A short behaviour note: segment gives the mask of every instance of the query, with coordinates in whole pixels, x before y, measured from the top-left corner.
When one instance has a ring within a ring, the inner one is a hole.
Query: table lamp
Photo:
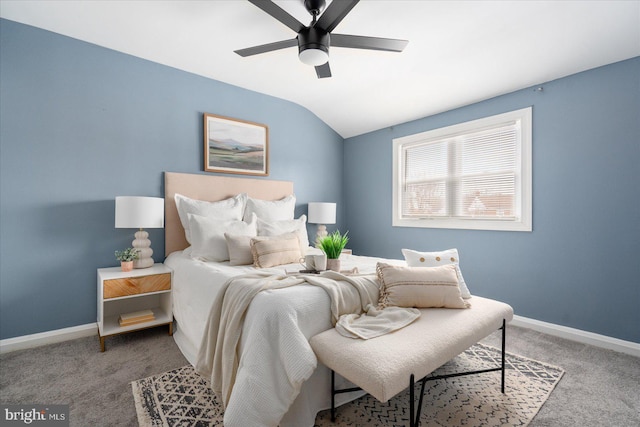
[[[134,261],[134,268],[147,268],[153,266],[154,262],[152,258],[153,251],[151,248],[151,242],[148,238],[148,233],[142,229],[147,228],[164,228],[164,199],[153,197],[140,197],[122,196],[115,199],[115,228],[137,228],[140,230],[135,233],[135,239],[132,243],[133,248],[138,250],[139,254],[139,258]]]
[[[318,242],[323,238],[327,236],[327,233],[325,224],[336,224],[336,203],[312,202],[308,204],[308,223],[318,224],[317,228],[316,247],[318,247]]]

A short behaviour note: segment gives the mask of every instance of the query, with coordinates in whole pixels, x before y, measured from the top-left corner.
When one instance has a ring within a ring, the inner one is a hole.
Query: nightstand
[[[124,272],[118,267],[97,269],[97,320],[101,351],[105,351],[105,337],[163,325],[169,325],[169,335],[173,335],[172,296],[172,270],[161,263],[156,263],[152,267]],[[119,320],[121,315],[142,311],[145,310],[152,310],[154,319],[121,327]]]

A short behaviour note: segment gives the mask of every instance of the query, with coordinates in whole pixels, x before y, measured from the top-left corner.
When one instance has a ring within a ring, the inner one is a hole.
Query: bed
[[[332,328],[335,321],[334,300],[322,287],[312,284],[315,280],[310,279],[296,286],[259,291],[248,305],[241,326],[233,388],[226,400],[224,426],[313,426],[317,412],[332,407],[331,371],[320,363],[309,343],[311,338]],[[212,319],[219,315],[212,308],[226,291],[225,283],[258,271],[281,278],[302,268],[298,261],[257,269],[250,265],[233,265],[234,257],[230,254],[231,261],[203,261],[194,256],[197,246],[194,222],[189,222],[191,230],[185,230],[176,203],[176,195],[203,202],[227,201],[242,194],[247,198],[278,203],[293,198],[293,182],[173,173],[165,172],[165,264],[173,269],[173,310],[176,323],[174,339],[189,362],[196,367],[201,367],[204,353],[216,350],[208,338]],[[404,260],[385,260],[377,258],[342,255],[342,270],[358,269],[360,276],[373,275],[379,262],[400,267],[406,264]],[[363,395],[362,390],[339,395],[335,403],[339,405]],[[348,388],[354,386],[338,376],[335,387]],[[304,230],[307,253],[321,253],[317,249],[309,247],[305,223]],[[303,217],[291,219],[273,222],[302,221]],[[185,237],[191,234],[191,246]],[[189,220],[195,220],[197,216],[189,216]]]
[[[266,328],[294,328],[293,343],[279,343],[285,347],[295,348],[296,356],[306,363],[296,371],[302,378],[307,377],[296,396],[280,395],[268,383],[272,380],[275,360],[260,358],[252,360],[250,365],[242,361],[233,391],[233,395],[225,411],[225,426],[269,425],[292,426],[312,426],[318,411],[330,408],[330,371],[322,365],[318,366],[315,356],[307,342],[309,338],[332,327],[329,309],[329,299],[324,291],[316,287],[303,285],[295,287],[260,293],[253,301],[246,316],[241,345],[243,354],[263,354],[267,352],[278,357]],[[194,261],[184,250],[189,247],[174,199],[176,193],[201,201],[220,201],[245,192],[250,197],[266,200],[278,200],[293,194],[293,182],[174,173],[165,172],[165,264],[174,270],[173,281],[173,306],[175,325],[174,340],[189,362],[195,366],[211,305],[222,285],[229,278],[255,271],[254,267],[246,265],[232,266],[227,262],[208,262]],[[359,268],[361,272],[374,273],[377,259],[349,255],[341,257],[343,269]],[[263,270],[279,274],[302,269],[299,262]],[[354,392],[341,397],[338,404],[357,398],[363,392]],[[321,253],[317,249],[308,247],[308,253]],[[288,305],[283,301],[295,301],[295,306]],[[298,319],[297,325],[290,322],[292,318]]]

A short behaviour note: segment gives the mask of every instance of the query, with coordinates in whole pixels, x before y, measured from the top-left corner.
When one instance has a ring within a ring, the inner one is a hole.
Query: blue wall
[[[457,247],[460,252],[461,268],[472,293],[509,302],[518,315],[640,343],[640,155],[640,57],[544,83],[542,92],[526,89],[451,111],[345,140],[344,196],[347,203],[347,223],[354,252],[401,259],[400,249],[437,250]],[[533,232],[505,232],[392,227],[392,139],[428,130],[522,108],[533,105]]]
[[[268,124],[270,133],[270,179],[293,180],[298,199],[297,214],[305,213],[308,201],[336,201],[342,208],[342,138],[308,110],[292,103],[246,90],[7,20],[0,21],[0,339],[87,324],[96,321],[96,268],[117,265],[113,252],[131,245],[134,230],[114,229],[114,198],[120,195],[163,196],[163,171],[197,173],[203,170],[202,133],[204,112]],[[163,230],[149,230],[156,262],[164,259]],[[331,172],[319,181],[310,171],[310,165],[321,163]],[[339,227],[343,216],[339,211]]]
[[[340,208],[337,227],[350,230],[351,246],[358,254],[401,258],[400,248],[435,250],[457,247],[461,253],[463,273],[473,293],[510,302],[519,315],[640,343],[640,175],[640,57],[543,84],[544,91],[523,90],[452,111],[345,140],[307,110],[294,104],[6,20],[0,20],[0,339],[92,323],[96,316],[96,268],[117,265],[112,252],[130,245],[133,230],[114,229],[114,198],[119,195],[162,196],[163,171],[198,173],[202,171],[202,113],[207,112],[268,124],[270,133],[270,179],[294,180],[298,200],[297,215],[305,213],[308,201],[337,201]],[[391,139],[529,106],[534,114],[533,171],[534,232],[530,233],[400,228],[391,227]],[[162,261],[164,251],[162,230],[150,230],[156,261]],[[320,180],[308,172],[319,162],[336,167]]]

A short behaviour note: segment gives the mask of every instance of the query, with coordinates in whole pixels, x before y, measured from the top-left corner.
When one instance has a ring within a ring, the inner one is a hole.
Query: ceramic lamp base
[[[316,244],[316,248],[320,248],[320,244],[319,243],[322,239],[328,235],[327,230],[325,225],[321,224],[320,223],[317,227]]]
[[[152,258],[153,250],[150,248],[151,244],[150,240],[148,238],[148,232],[141,229],[135,233],[135,239],[132,243],[132,247],[138,250],[139,254],[139,258],[133,262],[133,267],[137,269],[148,268],[154,265],[154,261]]]

